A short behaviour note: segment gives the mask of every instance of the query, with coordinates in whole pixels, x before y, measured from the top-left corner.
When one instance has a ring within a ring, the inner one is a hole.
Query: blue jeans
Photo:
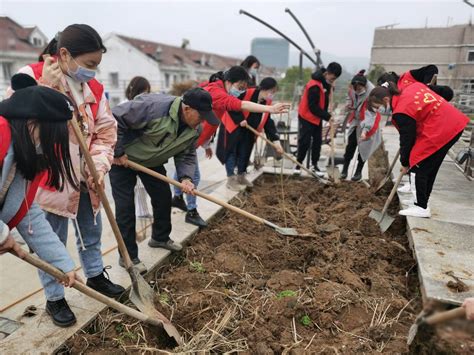
[[[192,210],[197,208],[197,197],[193,195],[187,194],[186,195],[186,201],[188,210]],[[196,162],[196,167],[193,178],[193,183],[197,189],[200,181],[200,174],[199,165],[197,161]],[[180,196],[184,193],[179,188],[175,186],[174,189],[174,195],[176,196]],[[178,178],[177,173],[175,173],[174,178],[176,181]]]
[[[86,278],[91,278],[100,275],[103,271],[103,264],[101,250],[101,242],[102,226],[100,213],[94,218],[92,206],[88,192],[81,192],[80,197],[77,217],[74,224],[76,231],[76,242],[81,264]],[[64,288],[51,276],[39,270],[40,279],[45,291],[47,300],[52,301],[58,300],[64,297]],[[63,244],[66,245],[68,233],[68,218],[51,213],[45,211],[45,215],[52,228],[56,233]],[[77,227],[79,227],[85,247],[83,251]]]

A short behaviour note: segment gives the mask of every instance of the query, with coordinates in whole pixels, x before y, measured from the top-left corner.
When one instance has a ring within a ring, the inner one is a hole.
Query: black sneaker
[[[207,227],[207,222],[202,219],[197,210],[198,209],[194,209],[190,210],[186,213],[185,222],[191,224],[192,224],[201,228]]]
[[[362,178],[362,174],[361,172],[357,172],[357,170],[351,179],[351,181],[352,181],[356,182],[361,180]]]
[[[187,206],[185,201],[184,200],[183,195],[177,196],[176,194],[172,199],[172,204],[171,202],[172,207],[175,207],[185,212],[187,212]]]
[[[103,294],[109,297],[114,298],[119,297],[126,290],[122,286],[112,283],[106,270],[111,267],[109,266],[104,268],[104,272],[92,278],[87,279],[86,285],[90,287],[98,292]]]
[[[164,242],[157,241],[152,238],[151,237],[148,243],[148,246],[154,248],[161,248],[166,249],[172,251],[180,251],[183,249],[182,248],[181,244],[177,243],[170,239],[168,241]]]
[[[68,327],[76,323],[76,318],[65,299],[66,298],[61,299],[56,301],[46,301],[46,313],[51,316],[54,324],[60,327]]]

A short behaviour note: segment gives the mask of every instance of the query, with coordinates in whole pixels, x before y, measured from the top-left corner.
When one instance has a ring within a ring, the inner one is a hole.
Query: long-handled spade
[[[400,155],[400,150],[399,148],[395,156],[392,161],[390,166],[385,176],[381,181],[375,191],[375,193],[379,191],[385,184],[390,178],[392,171]]]
[[[393,222],[395,218],[391,217],[387,213],[388,208],[393,198],[402,179],[404,174],[405,173],[401,172],[400,173],[394,185],[388,198],[387,199],[382,211],[381,212],[376,210],[372,209],[369,215],[372,218],[378,223],[380,228],[383,234],[390,226]]]
[[[465,317],[465,309],[461,307],[458,307],[451,310],[437,313],[426,317],[424,311],[422,311],[416,320],[414,324],[410,327],[407,339],[407,344],[410,345],[413,341],[420,327],[425,326],[430,326],[445,322],[451,320],[460,318]]]
[[[178,344],[183,344],[180,336],[173,325],[168,321],[164,315],[155,310],[155,312],[160,314],[161,317],[150,316],[118,302],[96,291],[80,282],[75,282],[72,287],[84,294],[114,309],[123,314],[127,315],[136,319],[155,326],[162,326],[170,336],[174,338]],[[26,252],[26,256],[22,259],[31,265],[49,274],[59,280],[63,280],[67,277],[63,272],[48,263],[33,255]],[[14,252],[10,253],[18,257]],[[167,321],[163,321],[164,318]]]
[[[282,153],[283,156],[291,161],[302,169],[306,172],[318,179],[318,180],[324,184],[329,185],[331,184],[331,182],[327,180],[322,178],[315,173],[313,172],[302,164],[298,162],[296,158],[295,158],[291,155],[285,152]],[[277,149],[277,145],[275,144],[267,138],[252,127],[249,125],[245,126],[258,137],[259,137],[263,140],[268,144],[274,148]]]
[[[330,165],[328,171],[327,169],[328,176],[337,184],[341,183],[340,182],[340,174],[339,170],[335,165],[335,126],[331,119],[330,124],[330,130],[331,146],[330,161]]]
[[[280,227],[271,222],[264,219],[239,208],[231,205],[224,201],[214,198],[214,197],[199,191],[195,190],[195,195],[212,202],[232,211],[240,214],[255,221],[256,222],[267,226],[272,228],[280,234],[290,236],[295,236],[299,235],[297,231],[292,228],[288,228]],[[132,161],[128,161],[127,166],[138,171],[145,173],[158,179],[178,187],[182,189],[183,185],[177,181],[154,171]]]
[[[154,304],[154,292],[144,278],[134,266],[131,260],[107,197],[103,186],[99,183],[98,174],[96,168],[82,134],[75,114],[70,122],[84,158],[95,183],[96,189],[105,211],[114,235],[117,242],[120,253],[124,261],[126,269],[130,276],[132,285],[129,297],[130,301],[142,312],[150,317],[160,319],[164,329],[171,338],[180,339],[179,333],[166,317],[157,311]],[[66,95],[66,90],[61,85],[61,92]]]

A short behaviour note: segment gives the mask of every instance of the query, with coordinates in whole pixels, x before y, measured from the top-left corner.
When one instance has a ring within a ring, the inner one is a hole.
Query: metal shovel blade
[[[131,267],[128,271],[132,279],[132,286],[130,292],[129,299],[141,312],[147,315],[151,318],[157,319],[161,324],[166,333],[175,340],[178,345],[182,344],[181,336],[177,330],[166,317],[156,309],[154,302],[154,295],[155,295],[150,286],[136,268]]]
[[[369,215],[372,219],[373,219],[378,223],[382,233],[384,233],[391,225],[395,219],[387,214],[383,215],[380,211],[374,210],[372,210]]]
[[[293,228],[280,227],[273,223],[266,220],[263,220],[263,223],[268,226],[272,228],[280,234],[290,236],[296,236],[300,234]]]
[[[328,168],[327,166],[327,171],[329,178],[331,178],[337,185],[340,181],[340,173],[339,168],[338,168],[335,166],[329,166]]]

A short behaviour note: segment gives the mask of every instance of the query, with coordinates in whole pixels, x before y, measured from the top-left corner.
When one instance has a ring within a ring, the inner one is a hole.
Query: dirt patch
[[[249,354],[299,353],[407,353],[406,338],[410,326],[421,309],[415,263],[411,256],[405,231],[405,221],[398,216],[389,230],[382,236],[376,223],[367,216],[372,208],[381,209],[390,184],[385,187],[380,196],[374,196],[364,185],[345,182],[336,187],[326,187],[314,180],[290,177],[264,176],[257,181],[252,192],[241,194],[234,204],[282,226],[295,228],[307,237],[283,237],[267,227],[261,226],[230,212],[222,212],[208,228],[197,235],[182,254],[156,272],[152,281],[157,291],[157,308],[172,320],[185,339],[185,346],[175,349],[157,330],[110,311],[104,314],[88,329],[70,339],[64,352],[79,353],[140,353],[162,349],[169,351],[210,352],[243,351]],[[390,213],[395,216],[395,204]]]

